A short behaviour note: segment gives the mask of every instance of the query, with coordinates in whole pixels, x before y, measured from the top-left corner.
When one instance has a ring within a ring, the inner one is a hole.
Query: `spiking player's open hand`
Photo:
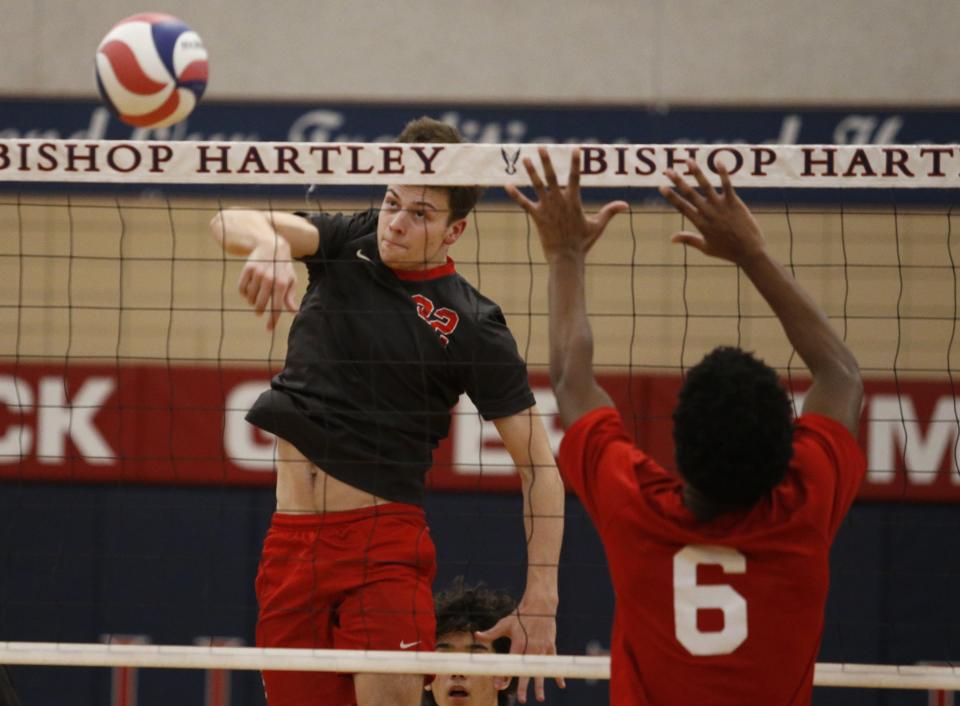
[[[629,209],[628,203],[621,201],[608,202],[595,214],[588,217],[583,210],[580,194],[580,149],[575,149],[572,154],[567,187],[560,187],[547,149],[540,147],[539,153],[544,175],[542,180],[531,159],[525,158],[523,162],[538,198],[536,202],[528,198],[512,185],[505,186],[508,195],[522,207],[536,223],[544,253],[548,258],[566,253],[584,255],[600,236],[613,216]]]
[[[545,610],[527,607],[522,599],[517,609],[503,618],[488,630],[475,632],[476,638],[492,642],[503,637],[509,638],[511,645],[510,654],[533,654],[556,655],[556,626],[555,609]],[[522,704],[527,704],[530,677],[520,677],[518,681],[517,700]],[[534,696],[539,703],[545,700],[545,679],[537,676],[534,680]],[[506,689],[512,680],[508,677],[495,677],[494,684],[498,690]],[[565,680],[561,677],[557,677],[556,682],[560,688],[566,688]]]

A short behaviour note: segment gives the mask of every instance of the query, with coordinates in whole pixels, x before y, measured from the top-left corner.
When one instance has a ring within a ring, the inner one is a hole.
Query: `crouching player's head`
[[[485,654],[494,653],[508,653],[510,641],[504,637],[491,643],[477,639],[473,633],[490,629],[501,619],[512,612],[516,607],[513,598],[504,592],[494,590],[482,584],[467,585],[462,577],[458,577],[448,589],[437,595],[435,600],[437,627],[436,651],[440,652]],[[438,674],[433,682],[425,687],[423,706],[509,706],[514,700],[516,681],[512,680],[506,689],[498,691],[494,684],[495,677],[452,674]]]

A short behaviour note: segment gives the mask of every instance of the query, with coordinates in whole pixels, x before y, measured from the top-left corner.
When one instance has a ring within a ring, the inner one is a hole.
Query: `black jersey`
[[[438,442],[448,434],[452,410],[462,392],[466,392],[486,420],[513,415],[534,405],[525,365],[499,307],[457,274],[452,261],[431,270],[412,272],[390,270],[379,258],[376,234],[377,210],[368,210],[352,216],[319,214],[308,217],[321,234],[317,254],[303,258],[309,276],[307,289],[290,329],[285,366],[246,415],[249,422],[289,441],[313,463],[340,481],[392,501],[423,504],[425,475]]]

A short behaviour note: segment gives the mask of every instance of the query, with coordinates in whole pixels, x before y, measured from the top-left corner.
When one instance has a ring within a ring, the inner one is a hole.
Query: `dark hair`
[[[507,592],[493,589],[482,583],[467,584],[463,576],[457,576],[447,589],[435,596],[436,632],[437,637],[457,633],[471,633],[490,629],[501,619],[515,610],[517,604]],[[498,693],[498,706],[510,706],[518,683],[514,679],[508,688]],[[501,638],[494,641],[492,646],[496,653],[507,653],[510,648],[510,638]],[[431,692],[425,692],[423,706],[435,706],[436,702]]]
[[[458,144],[464,141],[458,130],[452,126],[429,117],[424,116],[407,123],[403,130],[395,140],[399,143],[448,144]],[[476,186],[455,186],[447,188],[449,195],[449,206],[448,223],[464,218],[473,210],[482,193],[482,189]]]
[[[751,354],[735,347],[718,347],[706,355],[703,360],[690,370],[680,392],[673,416],[673,430],[677,467],[681,476],[718,512],[750,507],[783,479],[792,456],[793,414],[791,403],[774,370]]]

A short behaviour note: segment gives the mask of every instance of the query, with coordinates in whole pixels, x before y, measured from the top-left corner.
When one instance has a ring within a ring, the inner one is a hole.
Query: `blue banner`
[[[638,106],[554,106],[451,104],[420,104],[285,102],[264,103],[204,101],[188,119],[172,127],[155,129],[133,128],[120,122],[97,100],[0,99],[0,138],[38,138],[364,142],[391,141],[407,121],[426,114],[454,124],[469,142],[614,143],[893,144],[960,144],[960,108],[894,110],[861,108],[706,108]],[[899,202],[950,201],[953,194],[908,193],[893,197]],[[892,197],[844,190],[844,201],[889,201]],[[812,201],[839,201],[838,193],[810,194]],[[782,200],[782,194],[757,194],[763,200]]]
[[[611,143],[902,144],[960,142],[960,109],[899,110],[856,108],[677,108],[642,106],[499,106],[443,104],[403,104],[203,102],[187,120],[172,127],[156,129],[132,128],[121,123],[95,100],[24,100],[0,99],[0,138],[49,138],[359,142],[390,141],[408,120],[426,114],[456,125],[467,140],[477,142]]]

